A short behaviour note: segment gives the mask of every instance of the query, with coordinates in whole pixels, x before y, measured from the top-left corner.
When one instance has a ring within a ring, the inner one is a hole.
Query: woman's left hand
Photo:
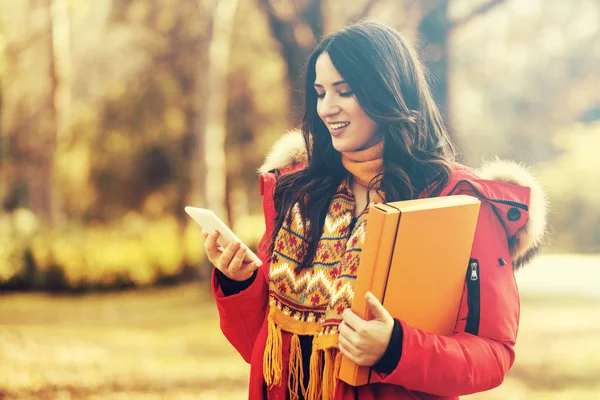
[[[394,325],[394,319],[378,300],[371,292],[367,292],[366,297],[369,311],[372,318],[371,320],[363,320],[348,308],[342,313],[343,321],[339,326],[339,348],[342,354],[357,365],[370,367],[376,364],[383,356],[388,346],[392,333]]]

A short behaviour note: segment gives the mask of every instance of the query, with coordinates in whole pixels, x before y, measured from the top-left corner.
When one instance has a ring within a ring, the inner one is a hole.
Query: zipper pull
[[[470,264],[471,270],[471,281],[474,281],[478,280],[478,276],[477,269],[478,264],[477,262],[473,262]]]

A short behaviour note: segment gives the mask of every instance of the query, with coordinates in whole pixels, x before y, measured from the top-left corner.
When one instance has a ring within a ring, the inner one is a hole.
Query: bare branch
[[[438,2],[428,10],[423,16],[419,24],[419,31],[427,43],[431,43],[432,36],[437,36],[442,37],[446,36],[451,27],[447,17],[448,4],[448,0],[443,0]]]
[[[367,0],[362,9],[362,10],[351,16],[348,20],[350,23],[354,23],[359,21],[364,18],[368,17],[368,16],[371,11],[373,7],[378,1],[379,0]]]
[[[476,17],[484,14],[488,12],[497,6],[505,2],[505,0],[491,0],[487,2],[474,9],[468,14],[461,18],[451,23],[451,28],[455,28],[463,25],[467,23]]]
[[[316,40],[318,40],[323,34],[324,29],[323,24],[323,15],[321,7],[322,7],[320,0],[312,0],[305,8],[302,14],[303,20],[307,23],[311,30]]]
[[[260,4],[267,16],[271,32],[275,39],[279,42],[282,47],[282,52],[285,60],[288,61],[293,59],[295,53],[299,47],[299,46],[293,33],[292,23],[284,21],[277,14],[269,0],[260,0]]]

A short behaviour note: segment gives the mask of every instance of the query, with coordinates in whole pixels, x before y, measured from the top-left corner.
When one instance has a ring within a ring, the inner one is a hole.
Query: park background
[[[527,163],[543,184],[549,198],[550,241],[542,256],[517,275],[523,300],[516,364],[500,388],[470,397],[474,399],[600,399],[600,79],[600,3],[596,0],[351,0],[0,0],[0,399],[245,399],[248,367],[223,338],[207,280],[211,268],[204,258],[200,229],[182,212],[185,204],[214,208],[247,243],[255,246],[264,229],[256,170],[274,141],[298,122],[302,98],[302,64],[318,37],[366,17],[393,25],[419,49],[430,72],[434,94],[446,117],[464,163],[476,167],[495,156]]]

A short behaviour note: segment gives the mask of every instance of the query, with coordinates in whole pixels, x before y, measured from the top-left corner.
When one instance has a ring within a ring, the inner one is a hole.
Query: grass
[[[2,296],[0,303],[0,399],[246,399],[248,367],[221,335],[214,303],[205,283],[171,288],[73,297],[38,294],[15,294]],[[523,297],[521,324],[517,349],[517,362],[502,386],[489,392],[464,397],[470,399],[600,399],[600,300],[571,297]]]
[[[5,296],[0,303],[0,398],[63,399],[214,399],[245,398],[248,367],[227,343],[220,332],[215,308],[207,288],[197,285],[184,287],[81,297],[54,297],[38,294],[22,294]]]
[[[600,300],[582,297],[570,296],[557,297],[549,296],[522,297],[522,303],[519,335],[516,347],[517,358],[515,364],[501,387],[488,392],[465,397],[472,400],[479,399],[525,399],[529,400],[564,399],[591,399],[600,398],[600,317]]]

